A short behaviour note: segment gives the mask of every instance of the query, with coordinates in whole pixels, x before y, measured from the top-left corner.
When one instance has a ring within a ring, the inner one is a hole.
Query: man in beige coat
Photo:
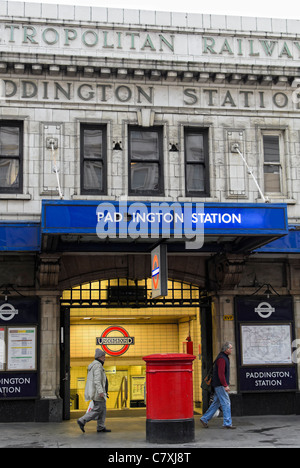
[[[98,347],[95,352],[95,359],[88,367],[88,373],[85,391],[85,401],[93,400],[94,405],[93,408],[82,417],[77,420],[77,422],[82,432],[85,432],[84,425],[91,420],[97,420],[97,432],[111,432],[111,430],[105,428],[106,410],[106,404],[108,385],[107,378],[103,367],[105,360],[105,353],[101,350]]]

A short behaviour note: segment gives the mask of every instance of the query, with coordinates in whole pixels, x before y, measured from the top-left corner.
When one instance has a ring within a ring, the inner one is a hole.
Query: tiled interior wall
[[[135,344],[129,347],[129,350],[123,355],[117,358],[112,358],[108,356],[105,363],[105,368],[109,369],[112,366],[117,366],[117,374],[124,371],[128,378],[129,390],[129,396],[131,391],[130,384],[130,379],[131,375],[145,375],[145,363],[142,357],[150,354],[171,353],[181,353],[186,352],[185,344],[186,338],[190,335],[192,339],[196,358],[193,364],[194,398],[195,403],[201,401],[200,383],[201,371],[201,362],[198,355],[200,332],[200,328],[197,321],[192,321],[189,328],[189,322],[166,324],[128,324],[122,325],[130,335],[135,338]],[[71,325],[71,388],[76,389],[79,396],[79,409],[85,409],[88,405],[84,400],[84,385],[81,385],[81,379],[86,379],[87,373],[87,366],[93,359],[96,346],[96,337],[99,337],[108,325]],[[107,408],[114,408],[117,394],[117,392],[109,391],[110,398],[107,403]],[[108,380],[111,378],[108,371]],[[134,361],[137,365],[132,365]],[[140,369],[138,373],[136,369]]]
[[[151,354],[170,353],[186,353],[186,340],[190,336],[193,343],[193,352],[196,357],[193,363],[193,380],[194,384],[193,397],[196,406],[200,406],[201,398],[200,380],[201,376],[201,360],[199,356],[199,346],[201,342],[201,328],[198,308],[185,307],[181,308],[167,308],[113,309],[71,309],[71,316],[73,323],[71,327],[71,389],[76,390],[79,397],[79,409],[85,409],[89,405],[84,400],[84,381],[87,375],[87,366],[93,361],[96,347],[96,338],[101,336],[105,329],[114,324],[122,326],[128,332],[129,336],[134,337],[135,344],[130,346],[127,352],[117,358],[115,357],[107,356],[105,364],[109,382],[116,382],[121,376],[126,375],[128,379],[129,391],[129,400],[131,392],[131,376],[145,375],[146,367],[143,357]],[[117,394],[113,383],[109,392],[110,397],[107,403],[107,408],[114,408]],[[104,315],[108,317],[107,323],[97,323],[96,319]],[[108,371],[115,365],[117,375],[112,376]],[[99,286],[99,282],[93,282],[92,289],[96,291]],[[139,319],[148,317],[149,322],[137,323]],[[83,316],[92,318],[91,322],[83,321]],[[117,331],[109,336],[121,336]],[[120,320],[109,321],[109,316],[116,320],[119,316]],[[200,294],[196,287],[194,294]],[[182,285],[187,289],[189,285]],[[69,294],[65,291],[65,296]]]

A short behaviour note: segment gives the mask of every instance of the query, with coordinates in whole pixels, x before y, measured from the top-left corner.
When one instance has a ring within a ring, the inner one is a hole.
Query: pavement
[[[183,459],[177,461],[190,461],[197,448],[300,448],[300,416],[292,415],[282,416],[262,416],[240,417],[233,418],[233,423],[237,426],[236,430],[222,429],[222,418],[213,419],[210,423],[208,429],[203,428],[199,420],[199,416],[195,416],[195,440],[182,444],[151,444],[146,441],[146,417],[115,417],[107,420],[107,427],[113,432],[107,433],[96,433],[96,421],[89,422],[85,427],[86,432],[82,434],[75,419],[58,423],[0,423],[0,448],[102,448],[101,454],[109,461],[127,461],[109,459],[109,457],[122,457],[124,453],[131,454],[143,453],[144,461],[149,462],[153,454],[172,453],[179,452],[186,454]],[[130,463],[142,465],[142,460],[131,458]],[[156,458],[155,463],[169,461]],[[174,464],[175,459],[170,458],[169,462]],[[145,454],[151,454],[147,458]]]

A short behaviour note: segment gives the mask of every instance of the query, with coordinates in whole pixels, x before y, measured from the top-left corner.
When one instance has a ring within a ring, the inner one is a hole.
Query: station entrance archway
[[[61,395],[64,401],[64,419],[76,417],[87,409],[88,403],[84,399],[84,391],[88,365],[93,361],[96,347],[102,347],[107,354],[105,368],[109,383],[109,397],[106,408],[112,412],[126,408],[134,414],[138,414],[137,408],[144,408],[146,403],[144,392],[146,369],[143,356],[159,353],[185,353],[191,349],[196,357],[193,370],[194,384],[194,409],[200,413],[203,401],[200,387],[202,368],[206,369],[211,353],[211,317],[209,299],[203,295],[198,286],[173,280],[168,280],[168,296],[157,299],[151,299],[151,279],[137,280],[133,281],[126,278],[117,278],[88,282],[64,291],[61,300]]]

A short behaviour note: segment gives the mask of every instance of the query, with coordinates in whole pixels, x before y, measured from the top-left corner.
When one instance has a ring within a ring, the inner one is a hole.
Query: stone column
[[[214,357],[220,352],[222,344],[229,340],[233,345],[233,352],[230,359],[231,365],[230,387],[233,392],[237,392],[237,376],[236,355],[237,351],[236,346],[235,330],[234,311],[234,300],[235,294],[233,292],[239,283],[245,267],[247,256],[240,254],[221,253],[216,255],[210,259],[208,263],[209,279],[209,283],[212,290],[217,291],[213,299],[213,335]]]
[[[237,353],[235,335],[235,321],[230,319],[234,317],[234,295],[228,294],[224,294],[222,295],[214,296],[213,299],[213,350],[214,357],[216,357],[220,351],[223,344],[228,341],[232,343],[233,347],[233,351],[230,357],[230,366],[231,370],[230,377],[230,386],[232,391],[237,391],[236,351]]]
[[[59,257],[56,255],[46,254],[40,256],[40,261],[37,276],[38,286],[37,291],[41,301],[41,319],[40,342],[40,399],[38,403],[36,420],[41,421],[51,421],[53,422],[62,420],[62,402],[59,395],[60,389],[60,308],[59,299],[61,294],[58,288],[59,264]]]
[[[60,317],[59,298],[56,296],[51,296],[47,295],[41,297],[41,323],[40,346],[40,390],[41,398],[52,398],[56,399],[59,395],[60,375],[59,337],[60,323]]]

